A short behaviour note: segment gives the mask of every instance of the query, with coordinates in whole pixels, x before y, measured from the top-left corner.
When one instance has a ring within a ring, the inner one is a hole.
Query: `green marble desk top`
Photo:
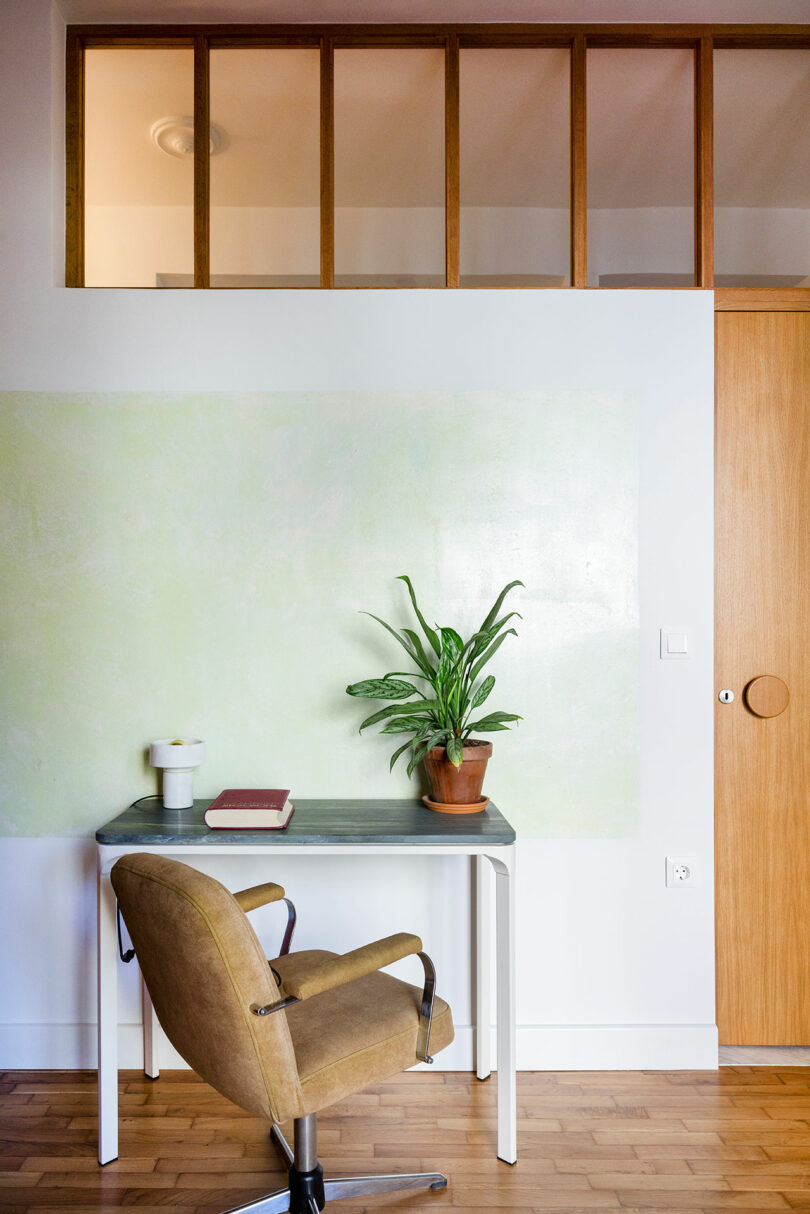
[[[311,800],[294,799],[295,813],[284,831],[212,830],[205,825],[203,814],[211,799],[195,801],[193,807],[185,810],[164,810],[159,799],[142,799],[96,831],[96,842],[108,845],[206,845],[217,846],[262,844],[275,846],[317,844],[350,846],[360,844],[393,845],[506,845],[515,842],[515,831],[494,804],[490,803],[482,813],[467,815],[441,814],[428,809],[418,800]]]

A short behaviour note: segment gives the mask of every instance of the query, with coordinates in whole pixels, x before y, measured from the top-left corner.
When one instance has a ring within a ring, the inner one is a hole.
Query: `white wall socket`
[[[675,857],[667,856],[666,861],[666,887],[695,887],[697,883],[697,859],[693,857]]]

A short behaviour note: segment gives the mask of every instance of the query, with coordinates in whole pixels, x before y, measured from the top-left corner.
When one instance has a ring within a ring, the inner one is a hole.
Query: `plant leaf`
[[[447,652],[451,660],[455,661],[461,654],[464,648],[464,644],[458,633],[453,629],[449,627],[443,627],[441,630],[441,649],[443,653]]]
[[[523,718],[516,714],[510,714],[502,712],[495,712],[475,722],[470,723],[468,727],[470,730],[479,729],[484,730],[493,725],[499,725],[505,722],[514,722]]]
[[[471,710],[481,705],[487,698],[493,689],[495,682],[495,676],[489,675],[484,680],[474,696],[470,706]]]
[[[465,728],[464,735],[465,741],[469,738],[474,728],[478,732],[491,732],[507,730],[509,725],[498,723],[485,723],[476,723]]]
[[[420,639],[413,630],[403,627],[402,632],[410,641],[417,656],[417,661],[426,674],[432,675],[433,671],[431,663],[426,655]]]
[[[383,734],[392,734],[410,732],[415,734],[426,725],[430,723],[428,718],[396,717],[389,722],[387,726],[380,731]]]
[[[435,678],[435,685],[438,691],[445,691],[445,700],[449,701],[461,677],[460,666],[460,659],[465,647],[459,634],[452,628],[444,627],[440,629],[441,635],[441,652]]]
[[[389,772],[392,772],[395,764],[401,755],[412,746],[413,742],[409,740],[396,750],[392,756],[389,767]]]
[[[383,676],[384,679],[390,679],[396,676],[401,676],[407,678],[416,678],[432,682],[432,679],[425,675],[414,671],[410,672],[392,671]]]
[[[509,591],[518,586],[525,588],[521,580],[515,580],[506,585],[498,597],[490,612],[483,622],[479,631],[486,631],[491,628],[497,618],[498,613],[503,602]]]
[[[403,638],[388,624],[383,620],[372,613],[366,612],[362,612],[378,622],[382,626],[392,635],[403,648],[411,660],[421,667],[424,673],[430,674],[429,668],[422,666],[415,652],[411,649]]]
[[[408,774],[412,775],[414,769],[425,757],[431,748],[442,743],[446,742],[447,738],[451,735],[451,731],[443,729],[434,733],[426,739],[423,737],[418,748],[416,744],[419,739],[414,739],[414,754],[408,766]]]
[[[406,575],[398,575],[397,580],[403,580],[407,586],[413,608],[419,622],[432,648],[438,656],[440,652],[440,645],[438,637],[435,631],[429,627],[418,606],[414,590],[410,578]]]
[[[386,677],[382,679],[365,680],[351,685],[346,688],[347,694],[365,698],[382,698],[394,700],[404,699],[417,692],[416,687],[409,683],[396,679]]]
[[[406,703],[387,706],[366,719],[359,728],[359,732],[371,725],[392,717],[425,715],[427,709],[438,708],[438,702],[420,699]]]
[[[500,631],[503,626],[511,619],[515,617],[522,619],[522,616],[518,611],[508,613],[502,617],[485,632],[480,632],[476,635],[479,638],[473,651],[472,657],[478,656],[487,645]]]
[[[515,629],[511,628],[500,634],[497,638],[489,647],[480,658],[470,672],[470,682],[473,682],[484,666],[492,657],[496,651],[510,633],[517,636]]]
[[[469,656],[470,664],[487,648],[490,643],[509,620],[514,617],[521,619],[524,618],[517,612],[510,612],[502,617],[490,628],[486,631],[475,634],[475,643]]]
[[[436,746],[445,744],[450,736],[452,736],[452,731],[448,729],[442,728],[431,733],[429,737],[426,735],[422,751],[417,761],[421,761],[425,756],[429,750]]]
[[[453,735],[448,741],[446,745],[447,756],[451,763],[457,768],[461,765],[463,757],[463,743],[460,737]]]

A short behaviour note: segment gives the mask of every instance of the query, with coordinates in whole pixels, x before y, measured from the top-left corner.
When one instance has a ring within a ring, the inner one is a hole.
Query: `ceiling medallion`
[[[194,156],[194,117],[167,117],[154,122],[150,129],[151,138],[156,147],[165,153],[177,158]],[[224,150],[227,146],[227,137],[224,131],[213,123],[210,123],[209,131],[210,139],[209,145],[210,155],[214,155]]]

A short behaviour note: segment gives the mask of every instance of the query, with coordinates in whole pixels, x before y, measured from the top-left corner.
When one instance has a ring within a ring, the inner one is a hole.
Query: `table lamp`
[[[181,809],[190,808],[193,804],[193,780],[194,770],[205,760],[205,744],[201,739],[178,736],[174,738],[159,739],[150,744],[150,762],[152,766],[163,769],[163,808],[168,809]]]

